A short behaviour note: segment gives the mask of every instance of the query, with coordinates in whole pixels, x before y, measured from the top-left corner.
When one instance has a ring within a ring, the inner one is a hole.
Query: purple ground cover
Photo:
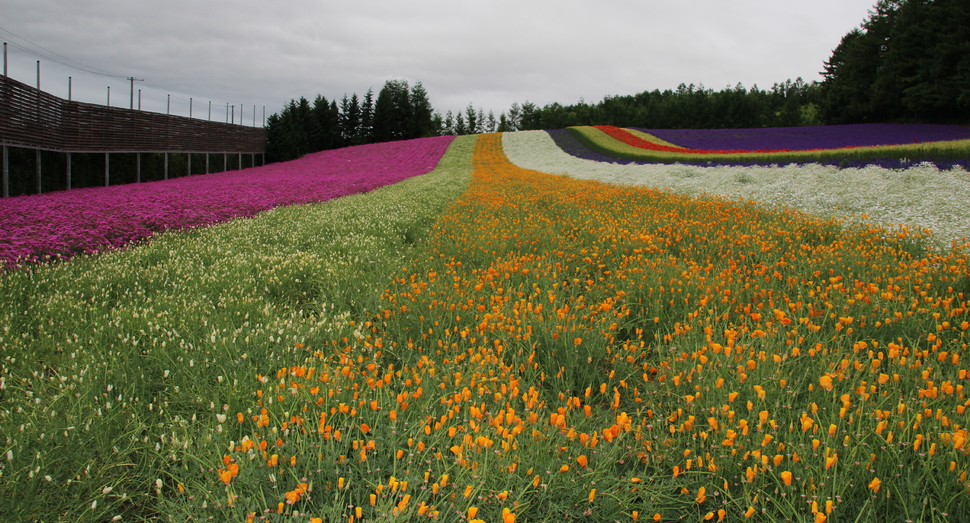
[[[583,159],[620,164],[645,164],[658,163],[654,161],[637,160],[615,157],[592,150],[582,143],[574,134],[564,129],[546,131],[552,138],[559,148],[572,156]],[[861,168],[866,166],[873,165],[889,169],[904,169],[923,162],[924,160],[908,160],[877,158],[868,159],[834,159],[816,160],[799,164],[820,163],[826,165],[833,165],[843,168]],[[696,161],[688,161],[681,159],[675,163],[705,166],[749,166],[766,165],[766,162],[752,161],[742,161],[712,160],[699,155]],[[970,171],[970,158],[960,160],[925,160],[926,162],[934,164],[939,170],[949,170],[957,166]],[[798,162],[785,162],[789,164]]]
[[[297,160],[235,171],[144,183],[82,189],[0,199],[0,268],[53,258],[68,258],[78,253],[90,253],[123,246],[165,230],[204,226],[241,217],[248,217],[275,207],[323,201],[347,195],[364,192],[432,171],[454,137],[446,136],[365,145],[314,153]]]
[[[827,149],[854,146],[896,145],[923,142],[970,139],[970,127],[954,125],[910,124],[854,124],[845,125],[744,129],[637,129],[679,146],[687,148],[713,150],[754,150],[758,149],[783,150]]]

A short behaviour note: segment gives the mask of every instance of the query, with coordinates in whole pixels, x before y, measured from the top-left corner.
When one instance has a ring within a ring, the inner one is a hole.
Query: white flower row
[[[680,164],[623,165],[576,158],[561,150],[545,131],[521,131],[503,134],[503,148],[510,161],[522,168],[581,179],[591,179],[612,183],[646,186],[692,196],[713,195],[750,200],[764,204],[796,209],[825,217],[834,217],[849,221],[864,221],[893,229],[901,226],[932,230],[935,242],[948,246],[953,239],[963,243],[970,240],[970,172],[959,168],[942,171],[931,164],[920,164],[904,170],[895,170],[872,166],[846,169],[816,164],[748,167],[722,166],[710,167]]]

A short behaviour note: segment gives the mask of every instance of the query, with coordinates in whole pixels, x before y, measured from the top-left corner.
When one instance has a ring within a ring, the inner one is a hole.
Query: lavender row
[[[970,139],[970,127],[957,125],[909,124],[855,124],[845,125],[742,129],[637,129],[684,148],[712,150],[794,150],[829,149],[856,146],[896,145],[940,141]]]
[[[852,159],[838,159],[816,160],[794,164],[799,165],[819,164],[824,165],[832,165],[842,168],[861,168],[867,166],[874,166],[890,169],[905,169],[921,163],[930,163],[942,170],[948,170],[958,166],[970,171],[970,158],[958,160],[885,159],[874,157],[866,160]],[[637,160],[616,157],[594,151],[586,146],[572,133],[564,129],[546,131],[563,151],[577,158],[624,165],[646,165],[658,162],[653,161]],[[703,166],[730,166],[747,167],[765,165],[765,162],[751,161],[743,161],[711,160],[699,155],[696,161],[686,161],[680,159],[675,163]]]
[[[92,253],[109,248],[118,248],[166,230],[198,227],[256,214],[280,206],[318,202],[352,194],[365,192],[433,170],[454,137],[447,136],[358,146],[315,153],[297,160],[236,171],[187,177],[163,181],[76,190],[0,199],[0,268],[49,259],[68,258],[79,253]]]

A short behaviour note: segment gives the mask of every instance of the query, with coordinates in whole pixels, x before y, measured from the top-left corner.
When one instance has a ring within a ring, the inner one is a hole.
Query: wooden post
[[[8,156],[8,146],[4,145],[2,147],[2,168],[0,168],[2,172],[2,197],[9,197],[9,179]],[[6,52],[6,42],[4,45],[4,52]],[[6,70],[5,75],[6,77]]]
[[[41,156],[41,150],[36,148],[36,193],[40,195],[42,191],[41,180],[42,175]]]
[[[66,189],[69,190],[72,188],[72,155],[69,151],[66,154]]]
[[[104,179],[105,183],[105,187],[108,187],[110,182],[110,153],[106,151],[105,156],[105,174]]]

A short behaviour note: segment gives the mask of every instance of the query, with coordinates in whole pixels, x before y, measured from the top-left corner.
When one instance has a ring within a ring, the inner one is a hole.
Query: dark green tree
[[[409,131],[406,138],[418,138],[434,136],[438,134],[438,128],[434,123],[433,119],[434,111],[430,102],[428,95],[421,82],[417,82],[411,89],[408,100],[410,106],[409,117]]]

